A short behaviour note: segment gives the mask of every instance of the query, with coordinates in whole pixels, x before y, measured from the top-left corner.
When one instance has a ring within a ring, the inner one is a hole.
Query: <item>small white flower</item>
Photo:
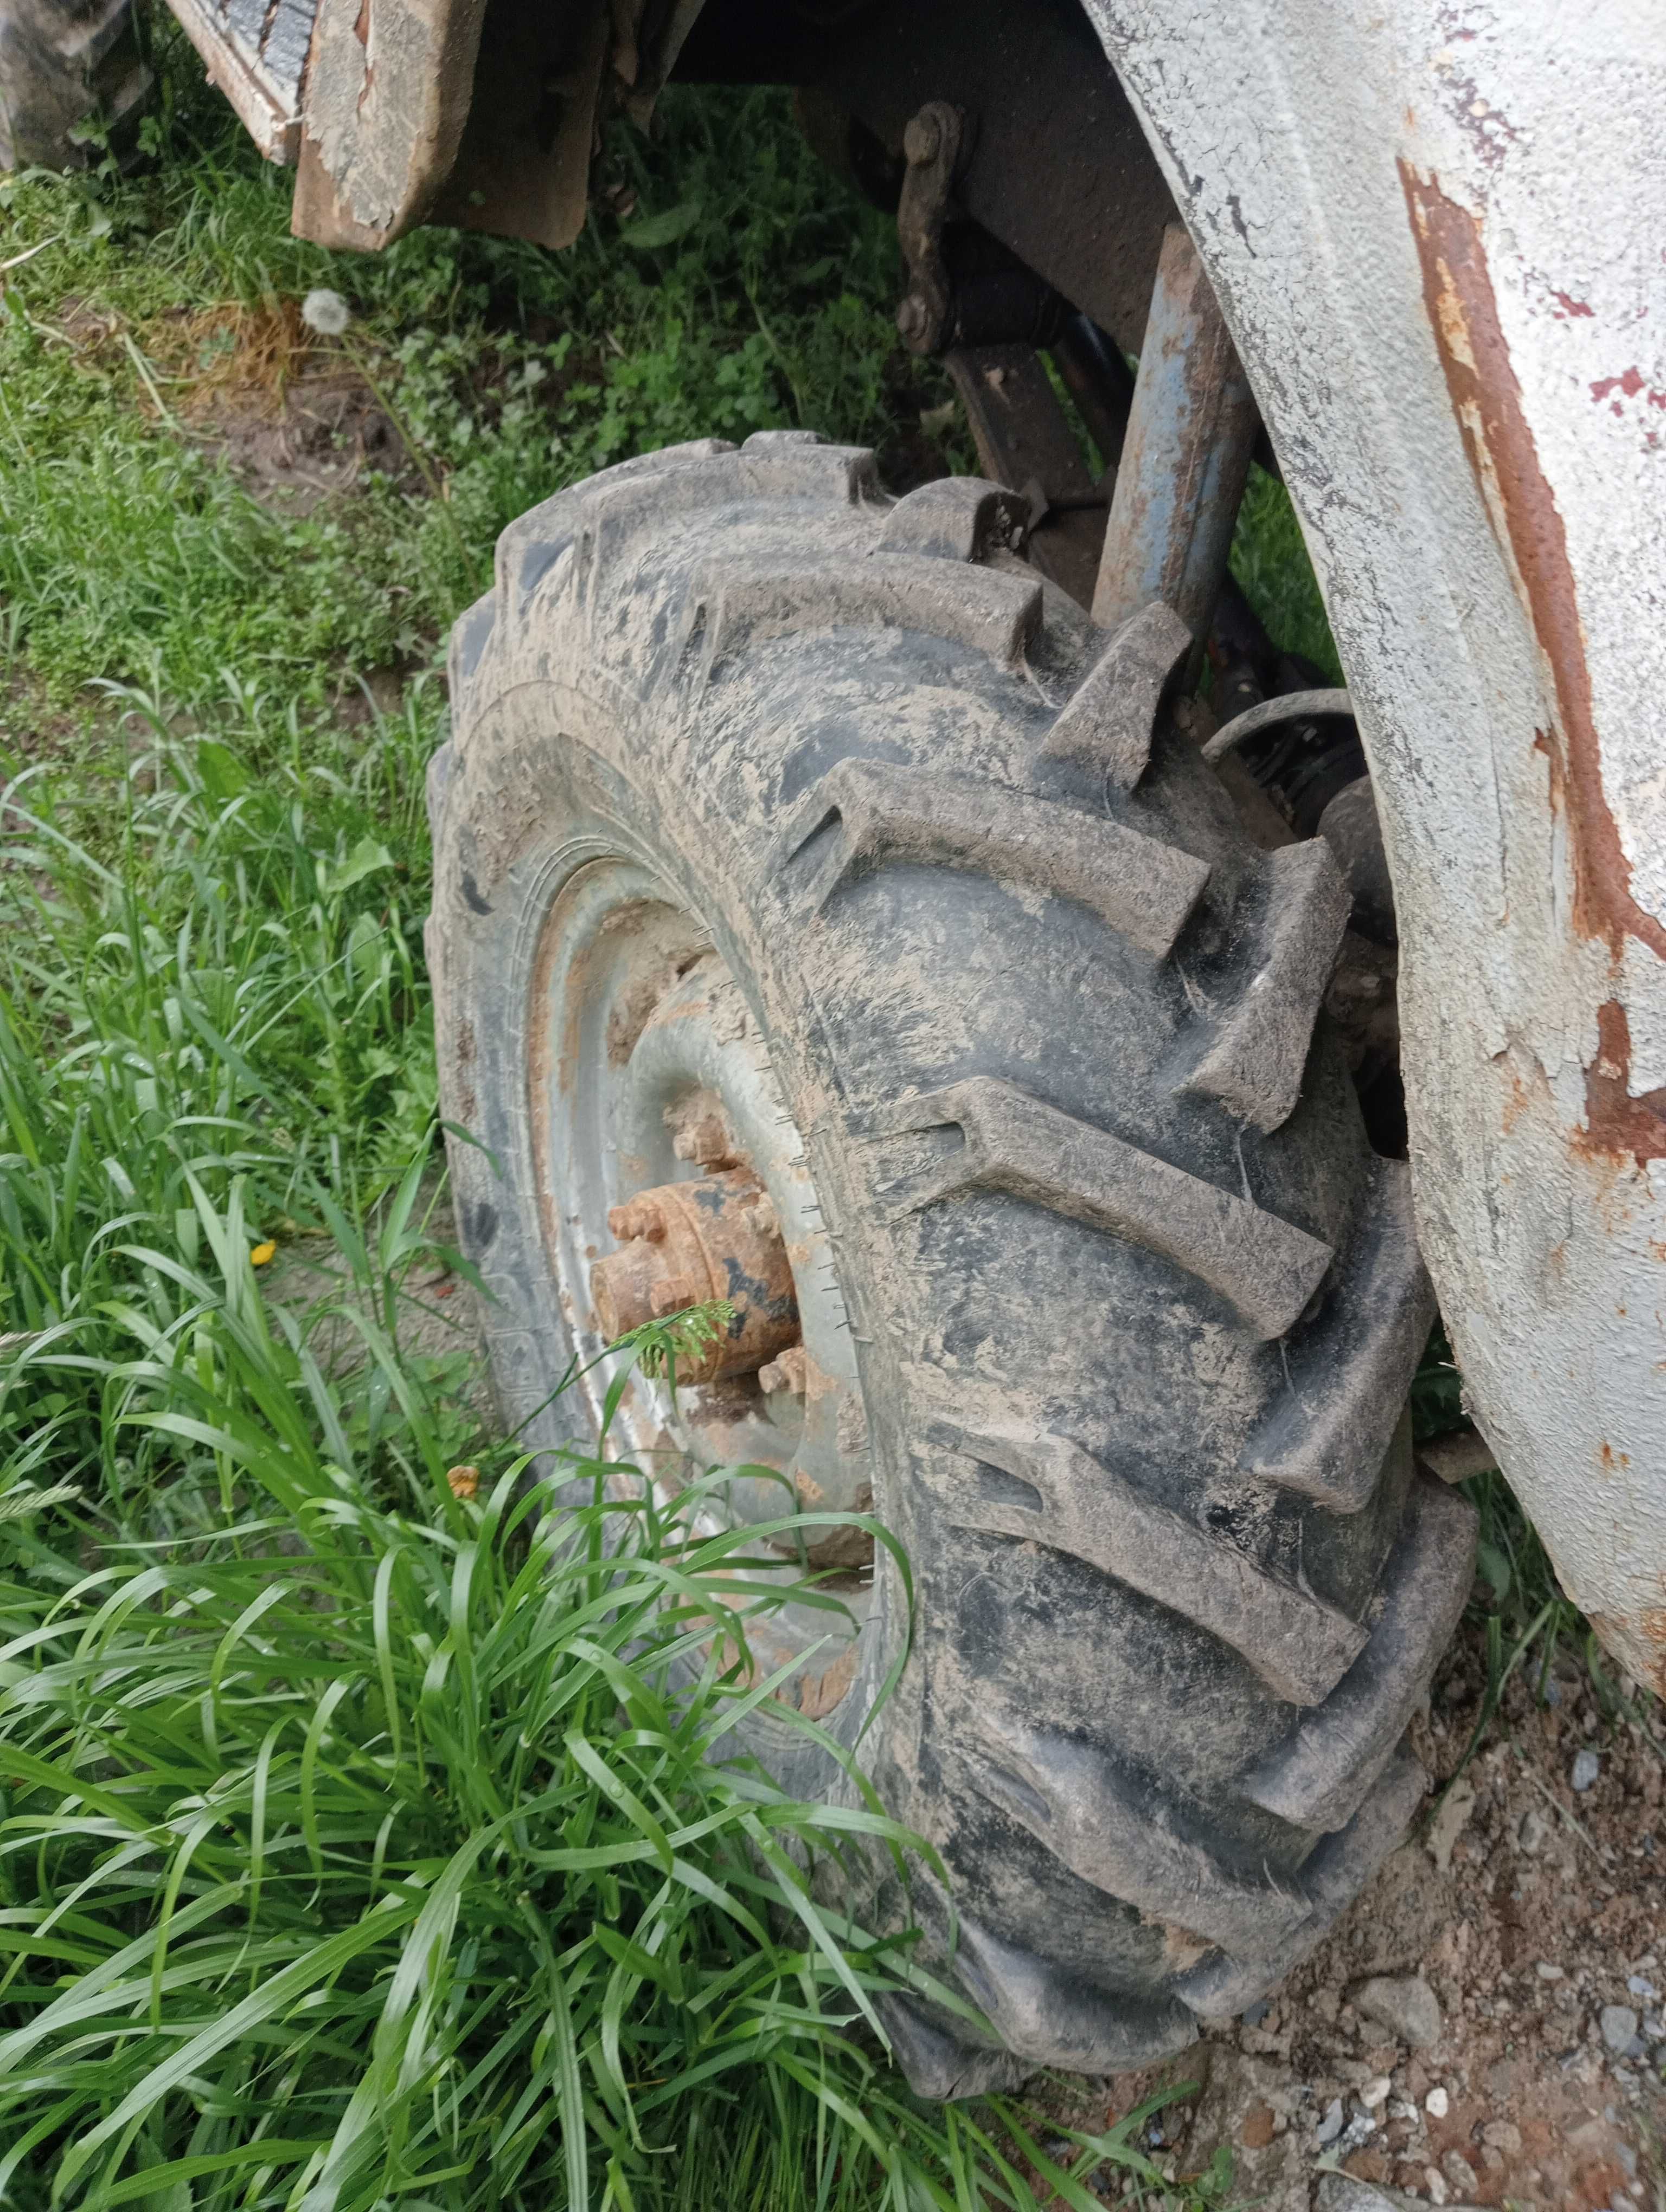
[[[308,327],[324,337],[338,337],[346,331],[351,320],[351,313],[345,300],[333,289],[319,288],[309,291],[301,303],[301,318]]]

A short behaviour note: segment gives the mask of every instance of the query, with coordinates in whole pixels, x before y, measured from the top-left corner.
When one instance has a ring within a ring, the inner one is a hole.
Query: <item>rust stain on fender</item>
[[[1586,938],[1604,940],[1617,957],[1627,935],[1666,958],[1666,927],[1639,904],[1631,890],[1631,867],[1607,801],[1574,577],[1562,517],[1540,461],[1499,319],[1478,225],[1472,214],[1442,193],[1436,177],[1421,178],[1402,158],[1398,163],[1421,268],[1426,308],[1470,463],[1495,529],[1501,524],[1537,641],[1551,672],[1561,725],[1550,743],[1554,800],[1566,811],[1574,860],[1576,926]]]
[[[1666,1698],[1666,1607],[1645,1608],[1635,1615],[1590,1614],[1590,1625],[1607,1650],[1620,1655],[1641,1685]]]
[[[1633,1095],[1629,1088],[1632,1048],[1628,1018],[1623,1004],[1611,998],[1597,1009],[1598,1051],[1585,1076],[1586,1121],[1573,1140],[1578,1150],[1587,1154],[1602,1153],[1618,1158],[1631,1153],[1640,1169],[1647,1160],[1666,1158],[1666,1089]]]

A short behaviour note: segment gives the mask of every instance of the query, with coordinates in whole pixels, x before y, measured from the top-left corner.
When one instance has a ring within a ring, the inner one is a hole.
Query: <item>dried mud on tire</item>
[[[1432,1310],[1412,1235],[1405,1168],[1371,1152],[1340,1051],[1318,1010],[1347,902],[1322,843],[1261,853],[1165,705],[1185,639],[1159,607],[1109,641],[1006,550],[1006,495],[963,479],[886,500],[869,454],[781,432],[646,455],[545,502],[500,540],[494,591],[457,624],[451,662],[454,739],[435,761],[435,891],[429,937],[445,1113],[477,1141],[451,1151],[463,1242],[500,1302],[489,1325],[499,1393],[517,1421],[548,1391],[585,1316],[557,1301],[540,1231],[528,1021],[535,945],[572,854],[615,848],[662,883],[666,907],[696,918],[741,989],[808,1152],[857,1346],[878,1509],[915,1562],[914,1656],[862,1749],[888,1807],[937,1844],[956,1875],[959,1982],[1000,2038],[979,2043],[920,2011],[894,2016],[898,2048],[918,2087],[956,2095],[1045,2064],[1104,2073],[1185,2048],[1205,2018],[1231,2017],[1310,1948],[1406,1829],[1425,1778],[1401,1740],[1468,1589],[1474,1516],[1453,1493],[1413,1476],[1403,1402]],[[826,1723],[851,1742],[903,1632],[899,1593],[884,1570],[853,1684]],[[860,1902],[872,1917],[921,1917],[941,1946],[948,1915],[923,1875],[906,1900],[880,1888]],[[836,1767],[798,1762],[794,1790],[837,1787]]]

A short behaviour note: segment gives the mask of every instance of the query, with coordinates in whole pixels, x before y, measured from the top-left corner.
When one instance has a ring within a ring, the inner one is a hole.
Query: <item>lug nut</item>
[[[898,305],[896,318],[897,329],[905,344],[914,346],[923,339],[928,325],[928,311],[924,302],[913,295],[908,295]]]
[[[610,1209],[608,1219],[609,1232],[619,1242],[625,1243],[640,1237],[650,1242],[660,1242],[666,1235],[666,1224],[662,1210],[651,1200],[637,1199]]]
[[[708,1168],[717,1168],[732,1164],[734,1158],[733,1140],[721,1117],[714,1112],[702,1115],[678,1130],[673,1138],[672,1148],[675,1158]]]
[[[759,1385],[766,1394],[788,1393],[800,1398],[806,1394],[808,1356],[805,1346],[800,1343],[788,1346],[758,1370]]]
[[[653,1285],[650,1293],[650,1307],[654,1318],[662,1319],[689,1308],[696,1303],[696,1292],[693,1285],[685,1275],[673,1275]]]

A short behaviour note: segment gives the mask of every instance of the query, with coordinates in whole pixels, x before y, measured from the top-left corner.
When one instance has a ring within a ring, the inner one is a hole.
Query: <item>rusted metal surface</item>
[[[784,1393],[801,1399],[806,1395],[810,1384],[812,1364],[809,1354],[801,1343],[788,1346],[759,1370],[759,1385],[767,1394]]]
[[[1039,356],[1031,343],[964,343],[960,298],[945,251],[945,233],[968,142],[965,117],[948,102],[933,100],[909,118],[902,139],[906,164],[897,211],[898,238],[909,279],[896,319],[903,343],[919,356],[940,352],[965,408],[984,476],[1022,495],[1029,505],[1031,562],[1086,606],[1097,571],[1108,494],[1096,484]]]
[[[903,136],[906,168],[897,214],[898,242],[910,279],[897,315],[898,331],[909,351],[924,357],[937,350],[946,337],[952,309],[950,282],[942,252],[943,229],[962,145],[964,120],[958,110],[945,101],[927,102],[909,121]]]
[[[959,347],[1014,343],[1051,348],[1070,325],[1085,323],[1067,301],[960,210],[953,190],[968,144],[966,118],[949,103],[933,100],[910,118],[903,138],[903,163],[896,211],[898,239],[909,281],[896,316],[899,333],[907,349],[921,357]]]
[[[1666,170],[1658,159],[1658,118],[1666,105],[1666,17],[1646,0],[1601,0],[1574,12],[1511,0],[1392,0],[1367,12],[1282,0],[1230,20],[1207,0],[1086,0],[1160,157],[1256,387],[1320,574],[1369,757],[1400,922],[1399,1003],[1420,1234],[1479,1425],[1550,1549],[1565,1586],[1637,1678],[1666,1691],[1666,813],[1660,702],[1666,694]]]
[[[1402,158],[1400,169],[1422,270],[1425,303],[1468,459],[1495,525],[1502,523],[1517,583],[1551,681],[1559,714],[1542,735],[1551,766],[1553,802],[1567,823],[1573,859],[1575,928],[1617,949],[1625,935],[1635,936],[1657,956],[1666,955],[1666,928],[1632,896],[1632,868],[1606,795],[1576,583],[1564,520],[1540,458],[1500,320],[1478,219]]]
[[[575,860],[545,914],[528,967],[526,1044],[529,1196],[538,1224],[537,1266],[586,1364],[575,1389],[582,1420],[599,1421],[614,1367],[605,1350],[621,1331],[714,1296],[742,1309],[735,1331],[707,1361],[679,1362],[675,1391],[664,1377],[630,1376],[609,1432],[613,1450],[654,1472],[666,1498],[713,1468],[726,1468],[721,1518],[776,1522],[796,1495],[808,1510],[866,1510],[874,1491],[862,1388],[831,1243],[804,1148],[744,996],[692,921],[635,862],[595,854]],[[818,1565],[860,1566],[873,1551],[865,1531],[836,1526],[808,1532],[801,1548]],[[486,1042],[469,1034],[449,1060],[449,1097],[466,1103]],[[509,792],[492,811],[515,819],[519,794]],[[799,1558],[798,1537],[780,1540]]]
[[[1597,1039],[1596,1056],[1585,1067],[1585,1118],[1584,1128],[1575,1133],[1575,1146],[1590,1158],[1602,1154],[1619,1160],[1629,1154],[1639,1170],[1652,1160],[1666,1158],[1666,1086],[1636,1094],[1630,1088],[1632,1048],[1629,1020],[1625,1005],[1619,999],[1608,999],[1596,1009]]]
[[[1094,619],[1114,631],[1145,606],[1158,600],[1174,608],[1195,639],[1203,637],[1227,567],[1227,556],[1259,422],[1254,400],[1207,275],[1184,228],[1175,223],[1165,232],[1092,602]]]
[[[648,1322],[713,1300],[727,1299],[734,1309],[725,1336],[687,1370],[690,1383],[755,1371],[798,1341],[799,1319],[791,1266],[775,1209],[761,1182],[743,1167],[704,1178],[660,1186],[610,1210],[607,1224],[623,1249],[594,1262],[590,1287],[601,1334],[610,1341]]]
[[[1140,345],[1162,228],[1173,212],[1167,189],[1126,100],[1085,19],[1073,9],[1012,8],[1009,0],[915,0],[911,6],[861,9],[828,27],[819,54],[802,56],[796,72],[860,118],[889,149],[900,152],[907,124],[927,101],[945,100],[964,113],[969,136],[956,193],[966,213],[1131,352]],[[732,65],[740,76],[751,74],[751,57],[739,52]]]

